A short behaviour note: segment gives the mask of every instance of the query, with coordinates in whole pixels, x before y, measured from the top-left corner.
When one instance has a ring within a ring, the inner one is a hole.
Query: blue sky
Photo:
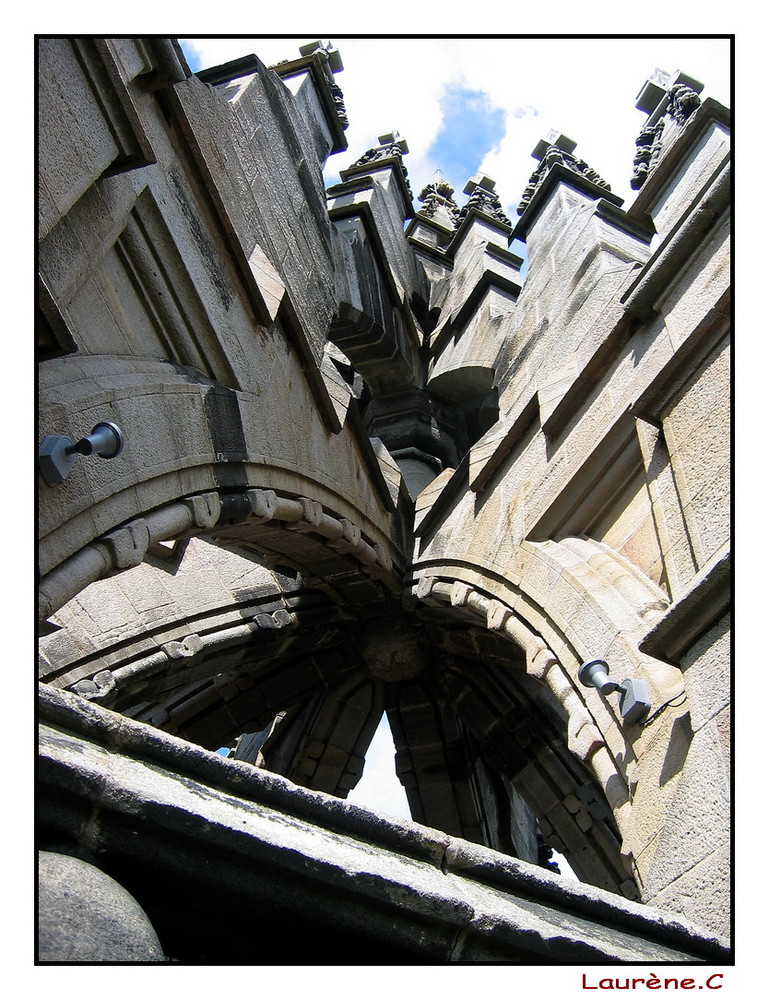
[[[436,167],[455,189],[455,198],[462,202],[461,193],[467,181],[478,169],[485,153],[500,144],[505,134],[505,110],[494,104],[483,91],[469,89],[454,81],[448,83],[440,100],[441,126],[426,155],[435,161]]]

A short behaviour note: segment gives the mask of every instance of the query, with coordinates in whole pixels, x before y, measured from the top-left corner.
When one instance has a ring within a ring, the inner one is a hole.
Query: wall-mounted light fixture
[[[38,458],[39,469],[47,485],[54,485],[63,481],[71,470],[78,455],[88,456],[94,454],[106,459],[114,458],[123,450],[124,436],[118,426],[110,422],[100,422],[95,425],[90,434],[74,443],[68,437],[60,435],[49,435],[44,438],[39,447]]]
[[[618,692],[620,713],[624,723],[631,724],[644,720],[651,707],[647,686],[644,680],[627,678],[620,684],[609,678],[609,667],[605,660],[594,659],[583,662],[578,674],[580,682],[587,687],[595,687],[602,695]]]

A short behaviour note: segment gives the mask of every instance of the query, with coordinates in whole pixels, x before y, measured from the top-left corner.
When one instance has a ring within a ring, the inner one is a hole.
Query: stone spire
[[[691,116],[701,103],[699,95],[703,88],[703,84],[679,71],[671,75],[656,68],[639,92],[635,108],[647,113],[648,117],[636,141],[636,151],[633,162],[633,173],[630,183],[634,191],[641,188],[659,160],[662,151],[688,123]]]
[[[553,167],[557,165],[564,167],[610,193],[610,185],[583,160],[574,156],[573,152],[576,147],[576,142],[568,137],[552,129],[544,139],[540,141],[532,152],[532,156],[540,162],[531,176],[517,210],[519,215],[523,215],[538,190]]]

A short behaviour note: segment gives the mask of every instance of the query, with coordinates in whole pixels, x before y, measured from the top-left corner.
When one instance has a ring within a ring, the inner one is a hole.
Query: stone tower
[[[461,961],[725,961],[729,926],[729,114],[685,74],[655,74],[637,99],[647,117],[630,170],[638,194],[628,211],[566,136],[551,134],[533,151],[537,164],[514,221],[505,214],[490,177],[475,175],[460,198],[439,178],[413,199],[402,136],[385,133],[325,191],[321,171],[329,154],[347,149],[340,52],[317,42],[270,69],[254,55],[193,75],[174,39],[40,38],[39,423],[41,959],[266,963],[288,928],[308,932],[303,961],[342,964],[351,947],[362,964]],[[396,822],[346,802],[384,712],[397,745],[396,768],[415,822]],[[583,884],[564,883],[547,862],[552,848],[564,854]],[[228,913],[226,932],[205,920],[201,900]],[[80,900],[83,934],[68,930],[72,892]],[[508,247],[514,237],[527,243],[529,273]],[[257,944],[249,929],[255,907],[263,915]]]

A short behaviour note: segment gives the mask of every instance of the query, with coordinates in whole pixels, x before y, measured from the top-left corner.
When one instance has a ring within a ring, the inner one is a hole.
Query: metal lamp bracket
[[[73,443],[71,439],[62,435],[47,435],[39,445],[38,462],[40,472],[48,486],[63,482],[71,470],[78,455],[86,456],[95,454],[104,459],[111,459],[120,454],[124,445],[124,437],[119,427],[113,423],[104,421],[96,424],[90,434]]]
[[[642,721],[649,712],[651,705],[646,682],[640,679],[627,678],[620,684],[609,678],[609,667],[605,660],[594,659],[583,662],[578,674],[580,682],[585,686],[596,688],[601,694],[606,695],[616,691],[619,699],[619,710],[623,721],[629,725]]]

